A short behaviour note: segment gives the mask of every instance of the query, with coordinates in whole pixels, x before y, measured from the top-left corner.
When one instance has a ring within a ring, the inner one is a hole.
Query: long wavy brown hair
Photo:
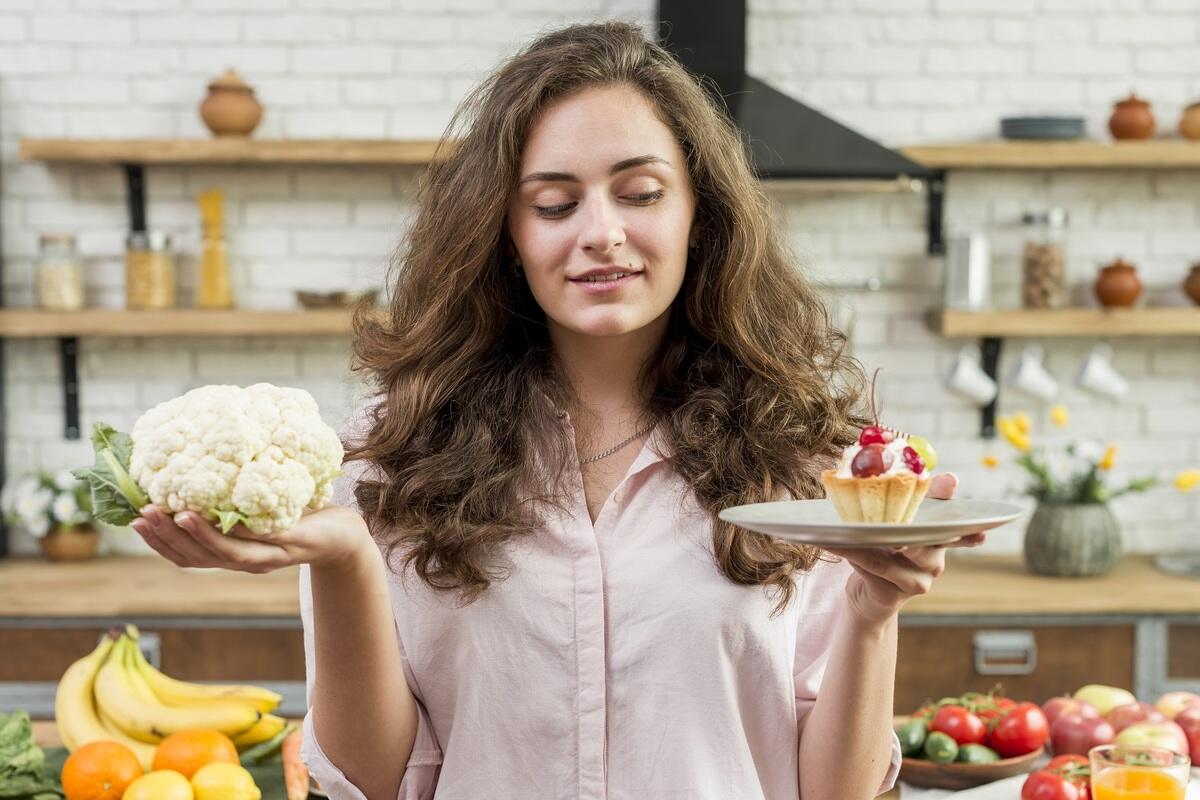
[[[571,25],[543,35],[488,76],[460,105],[417,189],[418,214],[393,264],[394,280],[385,317],[358,308],[354,320],[354,368],[368,375],[381,393],[359,442],[347,442],[347,460],[367,459],[374,477],[357,483],[355,496],[390,565],[395,550],[426,584],[472,601],[509,571],[505,545],[535,529],[549,504],[564,507],[568,471],[580,468],[556,412],[574,400],[563,372],[555,366],[544,314],[512,267],[505,209],[517,183],[523,145],[543,109],[556,100],[588,87],[626,85],[643,92],[682,146],[697,201],[693,230],[698,235],[663,341],[642,372],[650,415],[658,418],[673,451],[669,462],[712,518],[714,563],[733,582],[778,590],[777,614],[793,597],[795,572],[811,569],[820,551],[736,528],[716,518],[724,507],[778,499],[823,497],[819,474],[855,436],[864,381],[860,365],[845,353],[846,338],[832,325],[824,304],[787,253],[736,128],[698,80],[631,22]]]

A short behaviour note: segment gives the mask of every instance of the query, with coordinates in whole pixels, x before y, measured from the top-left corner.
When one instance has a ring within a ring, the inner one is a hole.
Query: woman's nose
[[[621,245],[625,240],[623,221],[620,212],[606,198],[587,204],[584,229],[581,234],[581,244],[585,250],[603,253]]]

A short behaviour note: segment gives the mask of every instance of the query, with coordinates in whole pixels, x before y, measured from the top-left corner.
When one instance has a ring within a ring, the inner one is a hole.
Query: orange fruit
[[[127,787],[144,773],[137,756],[126,746],[113,741],[95,741],[78,748],[69,755],[62,769],[61,780],[66,800],[120,800]]]
[[[178,732],[170,735],[156,746],[152,765],[154,770],[172,770],[180,773],[190,780],[198,768],[211,763],[222,763],[239,764],[239,757],[235,746],[228,736],[218,731],[202,729],[192,729]]]

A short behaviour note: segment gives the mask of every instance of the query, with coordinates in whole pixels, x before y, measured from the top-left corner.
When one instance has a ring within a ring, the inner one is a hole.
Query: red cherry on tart
[[[910,446],[906,446],[902,452],[903,459],[908,467],[914,474],[919,475],[923,473],[925,469],[925,463],[915,449]]]
[[[887,444],[894,440],[894,433],[888,429],[875,425],[869,425],[864,427],[860,433],[858,443],[864,447],[871,444]]]
[[[863,446],[851,463],[851,472],[856,477],[861,478],[878,476],[890,469],[894,460],[893,454],[887,450],[885,445],[881,443],[874,443]]]

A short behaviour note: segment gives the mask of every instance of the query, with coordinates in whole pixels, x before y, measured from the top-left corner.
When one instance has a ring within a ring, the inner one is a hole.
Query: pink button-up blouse
[[[797,594],[784,613],[771,619],[774,602],[759,586],[736,585],[720,572],[712,557],[712,521],[671,466],[669,445],[655,429],[592,524],[586,506],[582,478],[576,475],[568,513],[555,512],[511,548],[511,576],[492,585],[475,603],[456,609],[454,596],[435,593],[409,572],[406,581],[390,575],[392,606],[406,679],[419,705],[418,732],[399,792],[399,800],[795,800],[798,796],[798,722],[815,703],[844,604],[847,564],[819,562],[811,572],[795,576]],[[325,754],[314,732],[311,704],[315,668],[310,574],[304,566],[299,579],[310,709],[303,722],[305,763],[331,798],[366,798]],[[333,502],[354,507],[353,484],[364,471],[363,462],[351,462],[338,485]],[[901,759],[894,736],[892,763],[881,792],[893,786]],[[361,433],[364,415],[358,414],[349,434]],[[564,434],[573,437],[569,417],[563,414]],[[380,770],[400,770],[396,764],[379,764]]]

